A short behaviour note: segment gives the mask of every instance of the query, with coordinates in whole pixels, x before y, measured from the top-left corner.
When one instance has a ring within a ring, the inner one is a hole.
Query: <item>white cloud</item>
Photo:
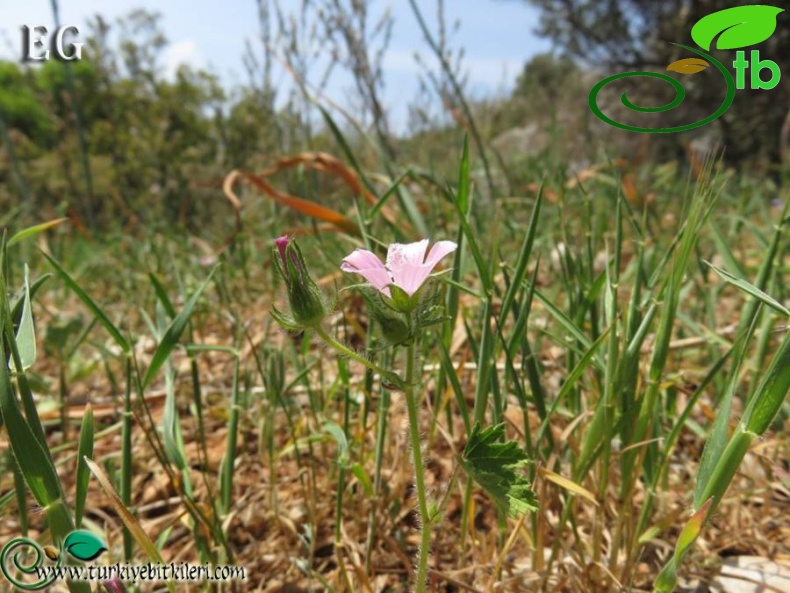
[[[163,65],[165,77],[172,80],[180,65],[187,65],[194,68],[199,68],[203,67],[203,60],[195,41],[191,39],[185,40],[170,44],[166,47],[163,56]]]

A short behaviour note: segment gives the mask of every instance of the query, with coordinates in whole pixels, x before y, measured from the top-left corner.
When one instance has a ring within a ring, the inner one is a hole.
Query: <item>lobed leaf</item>
[[[504,435],[504,423],[489,427],[483,430],[479,422],[474,425],[460,462],[462,466],[470,477],[488,492],[497,504],[513,517],[526,512],[537,510],[538,506],[537,498],[528,480],[516,472],[530,462],[525,453],[515,441],[500,442]]]

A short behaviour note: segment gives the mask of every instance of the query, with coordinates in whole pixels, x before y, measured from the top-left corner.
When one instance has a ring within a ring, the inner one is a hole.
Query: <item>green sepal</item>
[[[281,312],[273,305],[272,306],[270,312],[272,317],[280,326],[289,331],[303,331],[307,328],[298,323],[290,316]]]
[[[300,329],[315,327],[328,314],[329,310],[318,286],[309,274],[306,263],[299,247],[295,240],[290,240],[285,249],[284,263],[276,246],[272,248],[276,271],[285,281],[292,318],[285,317],[278,312],[280,319],[274,317],[283,327],[296,326]]]
[[[409,322],[409,318],[399,311],[391,307],[386,301],[386,297],[377,291],[374,291],[369,288],[361,289],[361,293],[368,306],[370,317],[379,325],[383,339],[388,345],[393,346],[403,344],[413,338],[413,331]]]
[[[394,284],[390,284],[389,287],[391,296],[388,299],[386,296],[382,299],[388,306],[394,310],[405,314],[409,314],[416,308],[419,303],[419,290],[410,296],[401,288]]]

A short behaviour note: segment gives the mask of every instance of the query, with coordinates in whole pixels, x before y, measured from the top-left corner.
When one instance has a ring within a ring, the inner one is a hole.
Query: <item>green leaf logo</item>
[[[702,18],[692,28],[691,35],[694,42],[705,50],[709,51],[714,38],[719,35],[716,45],[717,49],[724,50],[737,49],[760,43],[766,40],[774,33],[777,23],[777,15],[785,9],[764,5],[750,5],[730,8],[713,13]]]
[[[108,549],[102,540],[97,536],[91,532],[83,530],[78,530],[69,533],[64,542],[63,547],[70,555],[76,559],[83,561],[89,561],[95,559]]]

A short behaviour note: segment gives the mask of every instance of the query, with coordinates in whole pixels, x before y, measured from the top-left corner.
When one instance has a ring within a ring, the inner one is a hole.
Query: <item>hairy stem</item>
[[[368,359],[354,351],[335,339],[320,325],[316,325],[314,329],[319,336],[329,345],[343,355],[353,360],[358,362],[374,372],[378,373],[389,383],[398,387],[402,386],[402,382],[398,376],[394,373],[383,369]]]
[[[424,469],[422,459],[418,413],[418,394],[415,388],[415,372],[417,365],[417,349],[415,344],[412,340],[407,347],[406,379],[405,395],[408,411],[415,477],[421,525],[421,539],[417,572],[415,584],[415,593],[424,593],[426,589],[428,555],[430,550],[431,534],[431,518],[428,512],[427,499],[424,478]]]

